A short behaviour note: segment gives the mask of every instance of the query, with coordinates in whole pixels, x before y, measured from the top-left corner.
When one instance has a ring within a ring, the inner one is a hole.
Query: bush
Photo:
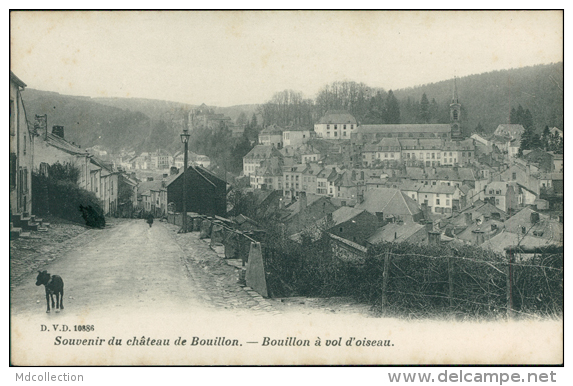
[[[370,247],[365,261],[348,262],[342,261],[333,256],[328,235],[324,234],[321,240],[312,243],[304,238],[302,244],[293,243],[268,242],[264,252],[269,287],[273,296],[351,296],[362,302],[377,306],[381,305],[384,264],[385,257],[389,255],[388,276],[385,298],[387,302],[384,311],[391,310],[400,314],[433,315],[447,313],[491,317],[507,311],[507,258],[503,255],[472,246],[434,246],[403,243],[384,243]],[[513,287],[513,309],[520,315],[532,314],[558,316],[563,313],[563,253],[551,254],[539,254],[528,260],[516,260],[512,267]],[[450,300],[450,276],[452,285],[452,295]]]
[[[61,180],[57,180],[34,174],[32,182],[34,202],[33,207],[36,214],[48,214],[92,227],[104,228],[105,224],[105,218],[98,199],[95,194],[77,186],[77,184],[67,179]]]

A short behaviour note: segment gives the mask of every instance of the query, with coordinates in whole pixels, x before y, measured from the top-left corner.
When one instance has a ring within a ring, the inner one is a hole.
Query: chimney
[[[464,214],[465,218],[465,222],[467,226],[472,225],[473,222],[472,217],[472,213],[470,212],[465,212]]]
[[[531,224],[535,224],[539,222],[539,213],[535,212],[532,212],[530,215],[530,220]]]
[[[440,243],[441,237],[441,233],[438,231],[429,231],[428,234],[428,244],[431,245],[439,245]]]
[[[307,206],[307,201],[306,192],[299,192],[299,211],[300,211],[304,210]]]
[[[333,215],[332,213],[328,213],[326,217],[327,225],[327,226],[331,226],[329,225],[332,224],[333,220]]]
[[[170,169],[170,175],[174,175],[178,174],[178,168],[174,166],[173,165]]]
[[[429,220],[426,220],[424,224],[424,226],[427,232],[432,232],[434,230],[434,226],[433,221]]]
[[[474,245],[481,245],[484,241],[484,232],[480,230],[473,230],[472,232],[474,235]]]
[[[64,126],[53,126],[52,130],[52,134],[56,135],[63,139],[64,139]]]
[[[36,113],[35,117],[35,121],[34,128],[38,135],[39,134],[43,134],[46,140],[47,138],[48,131],[47,120],[47,114],[43,115],[37,115]]]
[[[381,227],[385,225],[384,216],[383,217],[383,212],[375,212],[375,214],[377,218],[378,222],[378,226]]]
[[[163,176],[162,176],[164,179],[168,177],[170,175],[166,173],[163,173]]]

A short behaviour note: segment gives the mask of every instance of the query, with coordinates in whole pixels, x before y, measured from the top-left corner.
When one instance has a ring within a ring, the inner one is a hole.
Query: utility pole
[[[186,173],[188,165],[188,144],[190,136],[188,129],[188,112],[184,109],[184,124],[183,133],[179,134],[184,145],[184,156],[183,179],[183,219],[182,223],[183,225],[182,232],[187,234],[187,210],[186,206],[187,196],[187,192]]]

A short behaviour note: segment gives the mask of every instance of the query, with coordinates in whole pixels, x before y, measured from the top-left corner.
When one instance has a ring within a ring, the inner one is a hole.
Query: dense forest
[[[231,171],[256,141],[258,131],[268,125],[311,127],[328,110],[349,110],[361,124],[384,123],[449,123],[449,105],[451,101],[454,81],[450,80],[398,90],[386,90],[350,81],[340,81],[325,85],[313,99],[305,97],[300,91],[286,90],[275,93],[270,100],[259,105],[243,105],[227,107],[213,107],[216,113],[228,115],[238,124],[246,125],[246,135],[242,138],[231,138],[230,130],[223,127],[216,130],[201,129],[192,134],[191,150],[210,156],[219,166]],[[47,114],[49,126],[64,125],[66,139],[84,147],[99,145],[112,151],[123,149],[139,151],[167,150],[173,152],[181,149],[179,134],[183,128],[182,111],[196,106],[174,102],[133,98],[96,98],[69,96],[28,88],[22,93],[28,118],[32,124],[35,114]],[[510,122],[512,109],[516,110],[520,107],[529,114],[527,118],[532,130],[541,136],[546,126],[563,128],[563,62],[486,73],[457,78],[456,82],[462,110],[462,126],[465,134],[477,131],[491,134],[499,124]]]

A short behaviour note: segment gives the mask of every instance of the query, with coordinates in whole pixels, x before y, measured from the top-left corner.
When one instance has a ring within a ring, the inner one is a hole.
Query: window
[[[335,131],[334,134],[335,137],[337,137],[338,132]]]
[[[336,123],[334,126],[334,130],[337,130],[337,126]]]
[[[446,199],[446,206],[449,206],[450,204],[450,200],[448,199]]]
[[[327,130],[330,130],[330,125],[326,124],[328,125],[326,126]]]
[[[436,205],[440,205],[440,199],[436,199]]]
[[[26,155],[27,145],[27,137],[24,133],[23,150],[23,154]]]
[[[500,203],[499,199],[494,200],[496,201],[496,205],[499,205]]]
[[[512,175],[512,180],[516,180],[516,172],[513,172]]]

